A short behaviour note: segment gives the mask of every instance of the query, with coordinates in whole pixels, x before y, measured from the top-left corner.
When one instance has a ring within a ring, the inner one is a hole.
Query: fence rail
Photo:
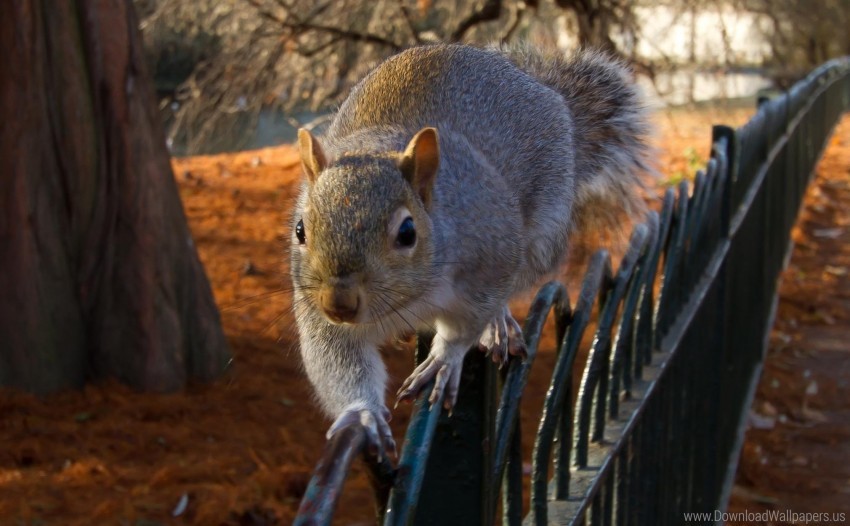
[[[362,428],[350,428],[329,443],[302,502],[296,524],[328,524],[352,458],[362,454],[372,475],[379,521],[385,524],[493,524],[500,508],[503,524],[679,524],[685,512],[709,512],[723,508],[728,500],[744,430],[746,414],[758,379],[775,310],[776,284],[789,250],[789,236],[811,173],[838,118],[850,108],[850,57],[826,63],[780,98],[759,101],[759,110],[747,124],[736,130],[722,126],[713,128],[712,157],[691,186],[686,182],[666,192],[660,212],[649,212],[645,222],[636,226],[616,273],[606,250],[592,256],[575,304],[562,284],[549,283],[539,290],[522,328],[528,349],[527,360],[512,359],[501,373],[479,353],[470,353],[465,360],[459,400],[451,419],[427,403],[428,388],[416,402],[397,468],[365,451]],[[523,519],[519,404],[548,315],[554,315],[558,354],[538,428],[532,460],[530,511]],[[595,304],[599,315],[586,363],[576,361]],[[430,336],[420,335],[417,356],[424,358],[430,346]],[[572,404],[574,368],[583,368],[576,399]]]

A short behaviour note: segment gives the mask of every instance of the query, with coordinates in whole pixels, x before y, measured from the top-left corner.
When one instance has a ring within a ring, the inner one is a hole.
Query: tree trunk
[[[41,393],[78,386],[93,378],[114,377],[136,388],[165,391],[181,388],[188,378],[211,379],[224,369],[229,357],[216,306],[190,235],[171,169],[151,83],[145,69],[137,21],[129,0],[3,0],[0,4],[0,121],[0,313],[0,383]]]

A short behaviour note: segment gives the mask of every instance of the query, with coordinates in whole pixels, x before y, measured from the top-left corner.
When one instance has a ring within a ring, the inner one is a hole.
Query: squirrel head
[[[430,212],[433,186],[439,167],[439,148],[436,128],[424,128],[413,137],[403,152],[343,154],[330,163],[317,140],[306,129],[299,130],[298,137],[302,166],[306,180],[298,211],[293,219],[293,282],[305,297],[300,300],[311,302],[332,323],[370,323],[394,316],[409,325],[404,309],[433,284],[436,271]]]

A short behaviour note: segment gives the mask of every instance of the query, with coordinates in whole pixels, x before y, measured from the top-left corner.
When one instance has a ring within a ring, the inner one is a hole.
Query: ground
[[[0,397],[0,524],[124,524],[135,526],[166,524],[289,525],[321,449],[328,422],[318,411],[300,365],[291,313],[286,251],[289,243],[288,217],[299,185],[299,162],[292,148],[283,147],[228,155],[176,159],[173,164],[192,232],[211,282],[234,357],[228,372],[218,381],[166,396],[137,393],[111,381],[43,398],[5,390]],[[794,259],[784,278],[780,320],[771,340],[771,355],[753,416],[760,427],[747,436],[733,509],[773,506],[793,492],[814,508],[850,501],[838,488],[818,497],[815,470],[842,476],[846,492],[848,457],[837,457],[831,444],[850,439],[846,365],[841,361],[842,343],[849,336],[846,232],[834,230],[850,223],[845,209],[850,200],[850,122],[846,119],[838,140],[833,140],[815,185],[807,197],[802,225],[794,235],[803,260]],[[657,113],[659,160],[663,174],[657,190],[688,176],[707,158],[711,123],[742,124],[750,111],[711,109]],[[553,362],[552,338],[543,342],[524,401],[526,458]],[[372,513],[371,493],[359,468],[343,491],[338,524],[368,524]],[[413,368],[410,349],[385,349],[392,393]],[[392,426],[399,441],[411,410],[405,405],[395,411]],[[585,251],[576,250],[567,280],[578,274]],[[529,299],[523,297],[512,306],[519,319]],[[842,393],[844,406],[828,405]],[[802,490],[789,483],[810,480]],[[827,354],[813,355],[815,348],[831,349]]]

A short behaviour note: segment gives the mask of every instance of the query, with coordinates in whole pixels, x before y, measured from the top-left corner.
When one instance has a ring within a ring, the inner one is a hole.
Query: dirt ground
[[[287,263],[288,219],[300,179],[297,155],[290,147],[283,147],[226,155],[175,159],[173,165],[193,235],[214,290],[233,355],[233,364],[221,380],[167,396],[139,393],[109,382],[40,399],[23,393],[0,390],[0,524],[67,525],[112,524],[147,526],[166,524],[258,525],[290,524],[320,451],[328,423],[311,400],[311,389],[302,374],[291,313]],[[837,347],[849,337],[846,233],[808,238],[804,228],[794,235],[810,266],[795,261],[788,273],[792,289],[783,284],[783,302],[771,350],[787,358],[784,365],[768,365],[758,404],[770,403],[777,417],[774,428],[751,432],[744,452],[733,507],[780,498],[787,485],[833,464],[847,486],[847,449],[839,456],[837,442],[848,438],[847,375],[836,379],[838,349],[826,361],[809,364],[808,340]],[[708,156],[711,123],[742,124],[751,111],[714,109],[657,113],[659,162],[665,177],[657,182],[657,191],[690,175]],[[850,223],[838,202],[850,203],[848,120],[834,141],[818,177],[830,183],[807,197],[805,223],[813,222],[814,232]],[[529,457],[535,425],[553,363],[552,339],[543,343],[524,400],[525,457]],[[372,515],[371,491],[358,467],[343,492],[337,524],[368,524]],[[391,394],[413,368],[410,349],[388,349],[383,353],[389,368]],[[818,446],[818,455],[787,456],[787,444],[800,438]],[[392,426],[399,441],[409,418],[409,405],[395,410]],[[820,379],[816,393],[801,402],[801,394],[819,374],[832,372],[833,383]],[[836,259],[826,268],[815,241],[828,243]],[[835,414],[823,404],[840,394],[846,402]],[[809,423],[813,414],[820,425],[840,422],[820,435]],[[568,279],[580,270],[582,250],[576,250]],[[826,307],[818,307],[826,293],[845,293]],[[529,300],[526,296],[512,305],[519,318]],[[782,384],[783,399],[771,385],[774,377]],[[806,320],[815,320],[823,326],[809,331]],[[763,418],[771,412],[763,404],[756,409]],[[797,324],[781,321],[787,313]],[[812,373],[796,374],[804,367]]]
[[[781,276],[777,317],[770,336],[768,355],[749,419],[750,426],[740,458],[737,478],[729,508],[730,513],[750,513],[743,521],[731,516],[728,524],[803,524],[807,514],[823,513],[828,515],[810,518],[812,524],[850,524],[850,274],[850,152],[850,117],[845,117],[831,139],[829,147],[806,194],[802,211],[792,235],[794,247],[788,267]],[[798,517],[761,517],[768,520],[751,520],[768,511],[797,513]]]

